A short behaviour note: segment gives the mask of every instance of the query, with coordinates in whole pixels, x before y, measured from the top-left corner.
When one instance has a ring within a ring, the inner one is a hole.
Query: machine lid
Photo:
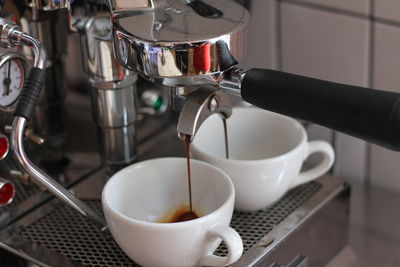
[[[120,9],[114,19],[114,25],[116,26],[126,34],[134,38],[153,43],[157,42],[178,43],[185,43],[205,41],[242,30],[246,26],[248,19],[248,12],[241,6],[232,1],[222,0],[185,1],[183,0],[155,0],[153,8],[147,9],[130,10],[126,12]]]
[[[162,84],[171,86],[176,85],[184,85],[188,82],[188,78],[215,75],[231,67],[245,56],[246,30],[249,20],[249,14],[247,10],[238,4],[230,0],[155,0],[143,8],[113,9],[113,21],[115,49],[118,61],[127,68],[138,72],[154,81],[162,80]],[[165,84],[164,78],[172,78],[176,78],[172,84]],[[189,79],[189,84],[194,81]]]

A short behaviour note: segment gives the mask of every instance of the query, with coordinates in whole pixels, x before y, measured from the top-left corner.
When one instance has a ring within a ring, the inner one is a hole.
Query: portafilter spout
[[[104,220],[95,212],[61,185],[53,179],[37,166],[31,162],[25,152],[23,143],[26,124],[32,116],[36,103],[46,78],[46,65],[47,55],[45,50],[42,45],[38,40],[24,32],[16,25],[3,19],[0,19],[0,46],[5,47],[14,47],[19,45],[23,45],[32,49],[34,53],[34,65],[30,71],[21,91],[14,114],[14,118],[11,135],[11,145],[14,155],[22,169],[36,182],[44,187],[61,200],[72,208],[93,221],[93,222],[104,230],[106,224]]]
[[[230,97],[225,93],[210,86],[211,87],[203,87],[195,91],[188,96],[180,112],[180,115],[177,127],[178,134],[181,139],[184,139],[184,135],[190,136],[190,141],[192,141],[198,130],[204,121],[210,116],[214,114],[219,114],[224,119],[231,117],[232,111]]]

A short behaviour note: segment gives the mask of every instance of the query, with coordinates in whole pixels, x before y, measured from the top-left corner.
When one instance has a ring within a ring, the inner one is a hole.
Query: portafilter
[[[394,150],[400,150],[400,95],[395,93],[335,83],[267,69],[238,69],[234,67],[245,55],[246,45],[246,30],[249,19],[249,13],[245,8],[229,0],[157,0],[133,1],[109,0],[112,15],[114,47],[117,60],[125,67],[138,73],[149,80],[166,86],[181,87],[177,92],[189,96],[199,88],[213,86],[217,92],[223,91],[239,95],[244,100],[258,107],[325,126]],[[197,127],[187,127],[191,136],[195,134]],[[198,115],[192,115],[193,119],[199,119]],[[212,97],[207,100],[216,100]],[[199,107],[205,107],[202,103]]]

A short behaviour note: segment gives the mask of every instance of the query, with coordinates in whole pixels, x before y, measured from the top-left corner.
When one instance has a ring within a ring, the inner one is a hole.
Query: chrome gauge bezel
[[[24,74],[24,80],[25,80],[29,70],[31,68],[31,64],[26,57],[25,57],[21,54],[17,52],[6,52],[1,54],[0,55],[0,70],[8,61],[13,60],[17,60],[21,63]],[[11,112],[15,110],[16,105],[18,97],[11,104],[7,106],[2,106],[0,103],[0,111]]]

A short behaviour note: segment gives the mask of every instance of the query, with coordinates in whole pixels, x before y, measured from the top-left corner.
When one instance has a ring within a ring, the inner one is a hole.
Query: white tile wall
[[[367,156],[368,158],[367,143],[359,139],[341,133],[337,133],[337,146],[335,147],[336,151],[336,166],[334,166],[334,174],[342,177],[348,179],[364,182],[368,173]]]
[[[375,24],[374,65],[373,86],[378,89],[384,89],[400,93],[400,28],[392,26],[377,23]],[[371,148],[371,182],[393,190],[400,191],[400,152],[395,152],[373,145]]]
[[[248,49],[246,58],[239,64],[239,67],[246,68],[252,68],[256,67],[261,68],[276,68],[276,31],[277,19],[276,12],[277,2],[274,0],[263,0],[261,1],[252,1],[251,6],[251,21],[248,30]]]
[[[282,4],[282,68],[286,71],[334,81],[357,85],[366,86],[368,82],[368,59],[369,21],[348,16],[287,4]]]
[[[374,46],[375,49],[374,54],[373,87],[384,90],[388,90],[396,92],[400,92],[400,28],[394,26],[386,25],[379,23],[375,23],[374,28],[375,33]]]
[[[400,22],[400,0],[373,0],[373,14],[377,19],[372,28],[369,18],[370,0],[266,0],[261,1],[253,0],[253,15],[255,19],[251,25],[249,58],[242,63],[248,67],[254,66],[272,68],[280,65],[282,70],[328,80],[363,86],[369,86],[369,63],[372,62],[372,87],[394,91],[400,93],[400,26],[392,26]],[[366,144],[360,140],[338,133],[337,142],[337,164],[335,169],[338,175],[348,178],[363,180],[368,173],[373,184],[400,191],[400,153],[391,151],[372,145],[370,151],[366,151]],[[333,139],[332,131],[323,127],[313,125],[308,129],[309,139],[320,139],[329,141]],[[370,37],[374,37],[373,46],[370,46]],[[276,13],[280,4],[281,16]],[[368,50],[374,48],[373,54]],[[370,36],[371,28],[374,34]]]
[[[321,126],[313,124],[311,124],[311,125],[307,127],[307,132],[309,141],[310,140],[322,140],[332,143],[333,137],[333,131]]]
[[[304,7],[283,2],[282,7],[281,35],[282,35],[281,48],[282,59],[281,64],[284,71],[291,72],[333,81],[364,86],[368,86],[369,20]],[[366,175],[366,145],[363,141],[343,135],[339,135],[337,155],[337,174],[352,179],[364,179]],[[325,138],[330,135],[329,129],[321,128],[311,130],[314,139]]]
[[[376,17],[382,19],[391,20],[395,21],[400,22],[400,1],[398,0],[375,0],[374,15]]]
[[[369,15],[370,4],[370,0],[297,0],[290,0],[293,2],[299,2],[310,3],[314,4],[321,5],[337,9],[341,9],[355,12],[367,15],[368,13]],[[392,0],[395,1],[399,1],[397,0]],[[386,1],[388,0],[383,0]]]
[[[390,190],[400,192],[400,159],[399,152],[391,151],[375,145],[372,145],[371,150],[371,172],[370,170],[371,182],[372,184],[381,186]]]

